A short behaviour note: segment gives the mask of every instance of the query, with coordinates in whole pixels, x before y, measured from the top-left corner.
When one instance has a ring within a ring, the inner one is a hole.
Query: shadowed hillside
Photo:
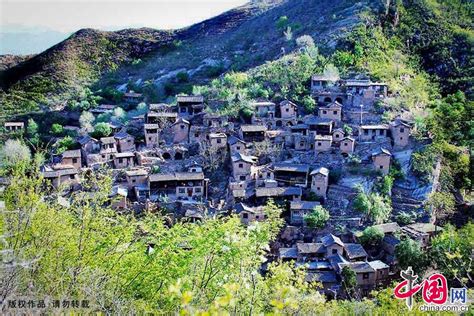
[[[114,32],[105,32],[89,29],[80,30],[64,41],[54,46],[46,51],[0,73],[1,88],[7,93],[2,93],[1,98],[4,112],[13,112],[34,110],[42,106],[61,108],[70,96],[74,94],[84,86],[99,82],[98,86],[111,85],[120,85],[131,81],[140,83],[149,79],[159,87],[180,72],[188,72],[190,83],[201,83],[229,69],[243,70],[265,62],[295,49],[294,38],[306,34],[312,35],[322,49],[329,49],[335,45],[337,39],[358,22],[358,13],[366,9],[369,1],[321,1],[301,0],[299,1],[256,1],[224,13],[216,17],[183,29],[172,31],[161,31],[150,29],[133,29]]]

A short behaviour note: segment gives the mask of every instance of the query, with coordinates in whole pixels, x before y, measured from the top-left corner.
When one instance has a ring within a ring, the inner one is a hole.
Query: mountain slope
[[[61,43],[23,62],[0,73],[0,84],[5,92],[0,95],[3,113],[12,113],[37,109],[41,105],[54,108],[61,108],[69,98],[81,91],[82,87],[95,83],[100,87],[114,84],[118,85],[137,80],[141,82],[149,80],[158,85],[164,83],[177,73],[185,71],[190,77],[190,83],[205,81],[227,69],[246,69],[273,59],[295,48],[294,40],[289,42],[285,37],[284,32],[294,38],[304,34],[310,34],[323,49],[329,49],[335,45],[336,40],[360,21],[358,13],[373,5],[370,1],[344,1],[280,0],[278,1],[256,1],[187,28],[173,31],[161,31],[149,29],[127,30],[115,32],[104,32],[87,29],[79,31]]]

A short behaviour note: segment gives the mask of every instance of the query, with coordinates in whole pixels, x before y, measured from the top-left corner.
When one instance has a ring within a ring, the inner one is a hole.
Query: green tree
[[[384,223],[390,217],[392,210],[391,204],[389,199],[377,193],[372,193],[368,194],[360,190],[354,201],[353,205],[356,210],[361,212],[365,214],[369,220],[377,224]]]
[[[426,253],[422,250],[419,243],[409,238],[406,238],[397,245],[395,249],[395,254],[398,261],[401,269],[407,269],[408,267],[412,267],[413,271],[421,275],[422,275],[429,265]]]
[[[362,233],[362,234],[359,238],[360,242],[365,246],[376,247],[380,245],[384,237],[384,232],[379,228],[371,226],[372,227],[367,227]]]
[[[31,159],[31,154],[29,148],[19,140],[8,139],[2,147],[0,151],[1,167],[5,173],[17,167],[23,167],[26,165],[28,165]]]
[[[430,256],[446,277],[450,280],[455,280],[463,286],[467,286],[474,281],[473,271],[474,267],[474,264],[472,256],[472,251],[474,248],[474,223],[469,223],[457,230],[451,225],[445,225],[440,235],[434,238],[431,243]]]
[[[100,122],[100,123],[95,124],[93,133],[91,133],[92,136],[96,138],[100,138],[109,136],[112,132],[112,130],[109,124],[104,122]]]
[[[357,281],[356,277],[356,273],[350,268],[346,266],[344,266],[341,271],[342,283],[344,290],[349,297],[349,298],[353,298],[356,292]]]
[[[90,112],[89,111],[85,111],[83,112],[82,112],[79,118],[79,122],[82,129],[83,128],[85,131],[90,132],[93,130],[93,126],[92,125],[95,119],[94,115]]]
[[[26,132],[29,141],[33,146],[37,146],[39,143],[38,125],[33,119],[29,119],[28,121],[27,128],[27,134]]]
[[[54,123],[51,127],[51,131],[50,129],[51,134],[58,136],[62,135],[64,131],[64,129],[62,125],[57,123]]]
[[[425,205],[426,211],[429,212],[434,222],[442,220],[455,212],[455,201],[453,195],[449,193],[443,192],[433,192],[429,197]]]
[[[330,217],[330,215],[328,211],[324,208],[319,205],[314,208],[310,214],[304,217],[304,220],[307,225],[312,228],[319,228],[319,229],[323,228],[326,224]]]

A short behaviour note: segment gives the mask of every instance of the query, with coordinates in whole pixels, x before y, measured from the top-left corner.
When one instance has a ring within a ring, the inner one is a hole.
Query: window
[[[338,250],[336,249],[332,249],[332,254],[337,254],[338,252]]]
[[[178,192],[181,194],[185,193],[185,188],[180,188],[179,187]]]
[[[136,183],[136,179],[132,179],[132,183]]]
[[[152,137],[148,137],[148,140],[151,141],[152,139]]]
[[[123,163],[123,159],[121,158],[118,159],[119,163]]]
[[[338,134],[336,134],[335,137],[338,138],[341,136]]]
[[[259,178],[262,179],[263,178],[263,174],[259,174]]]
[[[198,187],[194,189],[195,193],[201,193],[201,188]]]
[[[239,177],[241,181],[245,181],[246,180],[246,176],[242,175]]]
[[[219,144],[223,141],[219,138],[217,140],[218,145]]]
[[[244,165],[241,163],[237,166],[240,168],[243,168]]]
[[[317,187],[317,190],[320,191],[322,189],[319,187]]]
[[[109,148],[114,148],[114,144],[109,144]]]
[[[327,111],[325,110],[321,111],[324,113],[322,114],[327,114]]]
[[[364,130],[364,134],[367,135],[369,134],[369,130]]]
[[[105,154],[102,154],[102,158],[105,159],[106,158]]]
[[[185,107],[181,107],[180,110],[181,113],[183,113],[187,112],[187,109]]]
[[[336,115],[338,114],[338,111],[333,111],[333,114]]]
[[[236,146],[236,149],[239,150],[240,150],[240,146]]]
[[[368,279],[369,277],[369,273],[363,273],[363,279]]]
[[[381,165],[378,167],[381,169],[383,169],[383,166]]]
[[[405,129],[404,131],[404,128],[400,128],[400,133],[404,133]]]
[[[344,147],[345,145],[347,148],[348,144],[349,143],[344,143]]]
[[[77,161],[77,158],[73,158],[72,161],[73,163],[77,163],[78,159]]]
[[[242,213],[242,216],[244,219],[248,219],[248,213]]]
[[[321,141],[320,143],[319,141],[317,144],[318,147],[321,147],[322,145]]]
[[[304,146],[304,142],[300,142],[300,146],[303,147]]]
[[[75,178],[75,176],[73,175],[71,175],[69,176],[71,180]]]
[[[289,112],[289,108],[286,108],[285,111],[288,112]]]
[[[403,140],[403,137],[400,137],[400,140]]]
[[[195,137],[199,137],[199,133],[195,133],[194,135]]]
[[[180,128],[183,129],[186,127],[184,125],[180,125]]]

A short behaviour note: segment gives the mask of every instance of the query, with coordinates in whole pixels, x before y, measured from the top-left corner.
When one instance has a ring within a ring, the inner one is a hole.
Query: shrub
[[[375,227],[371,226],[373,227],[367,227],[363,232],[359,239],[361,243],[365,246],[368,246],[375,247],[381,244],[384,235],[383,231],[379,228]]]
[[[312,228],[323,228],[326,224],[330,217],[330,215],[328,211],[321,206],[319,205],[314,208],[310,214],[304,217],[304,220],[307,225]]]
[[[51,128],[51,131],[50,129],[51,134],[58,136],[63,134],[64,130],[62,125],[55,123],[54,123]]]
[[[94,130],[92,134],[91,135],[95,138],[107,137],[108,136],[112,133],[112,130],[109,124],[108,123],[100,122],[102,123],[98,123],[94,126]]]

